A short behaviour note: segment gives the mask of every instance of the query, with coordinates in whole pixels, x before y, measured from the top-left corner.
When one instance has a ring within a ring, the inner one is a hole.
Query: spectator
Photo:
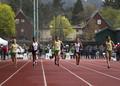
[[[85,53],[86,59],[89,59],[89,54],[90,54],[89,50],[90,46],[88,44],[85,48]]]
[[[120,43],[117,43],[116,48],[116,49],[117,61],[119,61],[120,59]]]
[[[6,56],[8,55],[8,47],[7,46],[3,46],[2,48],[3,56],[3,60],[6,60]]]
[[[3,59],[3,50],[2,52],[3,45],[1,43],[0,48],[0,54],[2,61]]]

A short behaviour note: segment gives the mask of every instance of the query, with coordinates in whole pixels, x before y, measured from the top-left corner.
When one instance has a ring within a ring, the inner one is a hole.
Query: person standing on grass
[[[80,59],[80,51],[82,47],[83,49],[83,47],[82,43],[78,37],[76,39],[75,45],[74,43],[75,49],[75,53],[76,61],[76,65],[79,65]]]
[[[17,60],[16,53],[17,55],[17,50],[19,47],[20,46],[16,43],[16,39],[14,38],[10,47],[11,55],[12,62],[13,62],[16,67],[17,65]]]
[[[33,67],[36,63],[37,65],[36,56],[37,58],[36,54],[38,50],[38,44],[35,38],[33,37],[32,50],[33,63]]]
[[[54,59],[55,65],[58,65],[59,67],[59,62],[61,50],[62,41],[60,41],[58,36],[56,36],[54,42],[54,53],[55,61]]]
[[[110,37],[111,36],[107,36],[106,39],[105,43],[106,55],[107,67],[110,68],[110,64],[112,53],[114,43],[113,42]]]

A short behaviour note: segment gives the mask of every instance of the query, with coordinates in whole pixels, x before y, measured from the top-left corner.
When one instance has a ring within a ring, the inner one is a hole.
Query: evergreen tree
[[[53,11],[55,15],[61,14],[63,12],[63,8],[64,2],[61,1],[63,0],[53,0],[53,5],[52,3],[53,7]]]
[[[72,13],[72,23],[75,24],[79,24],[80,22],[83,18],[82,13],[83,15],[84,8],[83,10],[83,5],[81,0],[77,0],[77,1],[74,6]]]
[[[15,12],[19,9],[20,5],[20,0],[7,0],[6,2],[10,5]]]
[[[25,14],[28,18],[32,19],[33,15],[33,0],[6,0],[7,3],[12,7],[15,12],[15,13],[21,8]],[[28,5],[28,3],[29,3],[29,4]]]
[[[118,0],[105,0],[104,5],[106,7],[111,7],[116,9],[120,9],[120,1]]]
[[[28,18],[32,20],[33,18],[33,0],[22,0],[21,5],[22,3],[22,9],[26,16],[28,16]],[[29,4],[28,5],[28,3],[29,3]]]

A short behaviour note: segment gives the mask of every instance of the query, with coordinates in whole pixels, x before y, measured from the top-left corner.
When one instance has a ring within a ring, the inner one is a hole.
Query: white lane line
[[[65,67],[61,65],[61,67],[67,71],[71,74],[73,75],[84,82],[89,86],[94,86],[91,84],[87,81],[76,74],[71,71]]]
[[[94,69],[83,66],[80,65],[80,67],[81,67],[88,70],[92,71],[105,76],[115,79],[120,81],[120,78],[118,78],[114,76],[101,72]],[[76,65],[70,62],[66,61],[67,62],[71,64]]]
[[[44,86],[47,86],[47,82],[44,69],[43,63],[42,59],[41,62],[42,70],[44,82]]]
[[[9,80],[22,69],[29,63],[29,61],[26,63],[15,72],[9,77],[0,84],[0,86],[1,86],[7,82]]]

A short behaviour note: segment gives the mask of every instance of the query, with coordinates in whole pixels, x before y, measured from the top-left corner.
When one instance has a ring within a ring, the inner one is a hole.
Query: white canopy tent
[[[0,44],[4,45],[8,45],[8,41],[4,40],[5,39],[0,38]]]

